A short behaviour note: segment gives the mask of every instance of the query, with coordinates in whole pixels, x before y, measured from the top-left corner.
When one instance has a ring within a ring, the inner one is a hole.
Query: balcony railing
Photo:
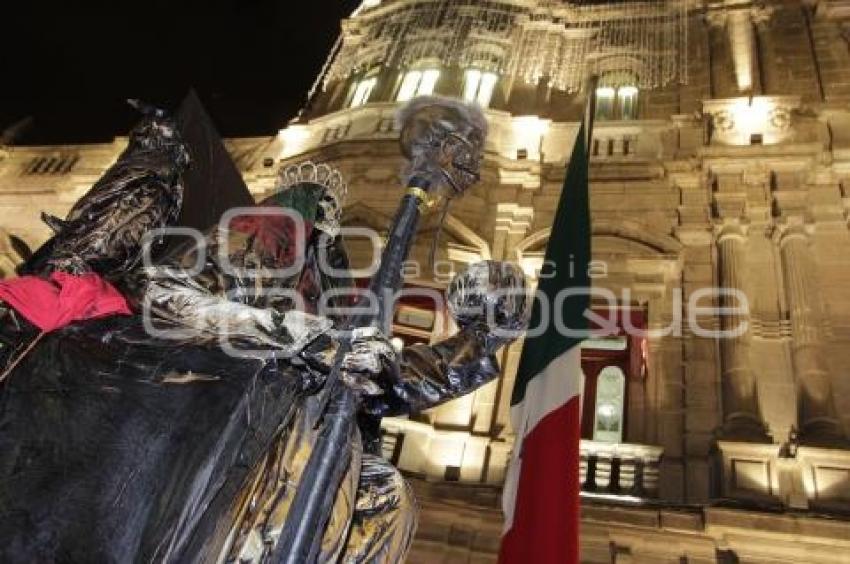
[[[663,449],[655,446],[618,443],[607,443],[582,439],[580,450],[580,476],[583,492],[628,496],[643,498],[655,498],[658,494],[659,464]]]

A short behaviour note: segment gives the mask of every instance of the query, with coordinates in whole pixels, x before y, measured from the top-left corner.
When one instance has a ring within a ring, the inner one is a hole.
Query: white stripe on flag
[[[502,502],[505,519],[504,533],[509,531],[513,524],[516,490],[518,486],[521,467],[521,453],[523,440],[540,422],[548,414],[565,405],[572,398],[582,394],[581,348],[579,345],[575,345],[549,363],[543,372],[534,377],[527,385],[526,393],[523,401],[511,407],[511,420],[516,439],[506,477],[502,498]]]

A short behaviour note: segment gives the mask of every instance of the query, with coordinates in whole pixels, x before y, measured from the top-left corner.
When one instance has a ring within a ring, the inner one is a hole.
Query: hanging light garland
[[[388,0],[360,10],[355,17],[345,22],[342,47],[326,76],[326,83],[339,80],[379,65],[398,68],[431,62],[444,66],[475,67],[536,85],[543,79],[556,89],[571,91],[579,90],[589,74],[609,76],[608,80],[628,76],[629,82],[643,88],[656,88],[676,81],[687,82],[688,0]]]

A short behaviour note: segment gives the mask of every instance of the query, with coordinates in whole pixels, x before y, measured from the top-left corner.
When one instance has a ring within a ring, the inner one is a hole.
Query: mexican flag
[[[588,160],[584,124],[582,122],[568,167],[559,205],[553,223],[531,315],[530,330],[538,329],[537,334],[530,334],[525,340],[512,397],[511,418],[516,440],[503,494],[503,507],[506,521],[499,559],[500,564],[577,564],[579,560],[579,458],[581,395],[582,381],[580,344],[583,337],[577,334],[565,334],[564,327],[583,335],[589,324],[584,314],[591,303],[587,292],[570,293],[570,289],[589,288],[588,265],[590,258],[590,228],[588,186]]]

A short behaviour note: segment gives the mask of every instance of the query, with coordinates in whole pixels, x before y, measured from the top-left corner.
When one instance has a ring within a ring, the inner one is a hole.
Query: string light
[[[425,61],[444,67],[472,68],[536,85],[543,79],[553,87],[566,91],[578,91],[589,75],[628,71],[637,78],[636,87],[655,88],[676,81],[687,83],[687,58],[688,2],[684,0],[613,0],[606,2],[591,0],[570,0],[531,7],[513,2],[494,0],[410,0],[391,4],[372,2],[373,9],[363,10],[346,22],[345,42],[325,78],[329,83],[380,65],[399,68],[421,65]]]

